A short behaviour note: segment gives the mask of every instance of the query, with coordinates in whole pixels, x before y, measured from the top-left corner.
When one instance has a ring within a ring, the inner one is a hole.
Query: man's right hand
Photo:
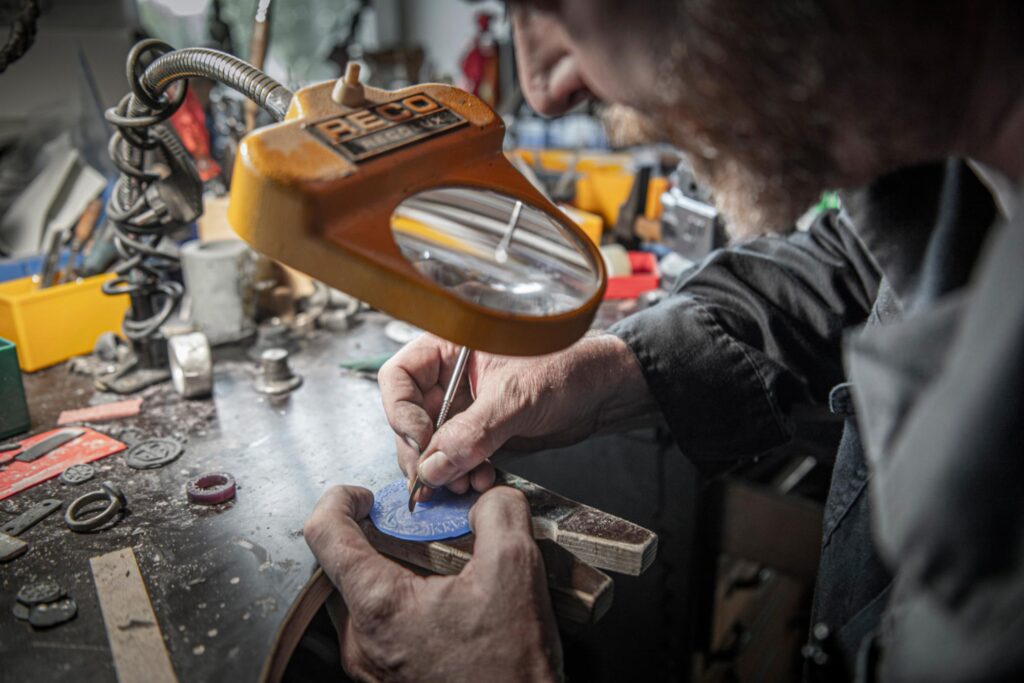
[[[460,347],[425,333],[400,351],[382,367],[378,376],[387,418],[395,433],[399,465],[410,481],[418,474],[431,487],[447,486],[456,493],[491,488],[495,473],[487,458],[508,441],[516,448],[544,448],[576,442],[594,433],[653,411],[653,404],[640,368],[628,345],[613,335],[587,337],[560,353],[537,357],[508,357],[476,352],[471,355],[467,371],[469,382],[459,387],[447,422],[435,433],[433,426]]]

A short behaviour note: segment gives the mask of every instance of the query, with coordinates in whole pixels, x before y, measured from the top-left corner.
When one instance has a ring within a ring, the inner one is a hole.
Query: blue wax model
[[[459,496],[443,488],[434,490],[430,501],[417,503],[412,514],[408,510],[409,493],[406,480],[400,479],[386,485],[374,494],[374,503],[370,512],[370,518],[379,530],[389,535],[403,540],[432,541],[457,537],[470,532],[468,513],[480,494],[474,491]]]

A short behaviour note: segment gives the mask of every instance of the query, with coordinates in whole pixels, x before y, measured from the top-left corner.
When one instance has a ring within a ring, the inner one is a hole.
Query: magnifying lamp
[[[257,130],[242,139],[234,166],[228,216],[232,228],[256,250],[447,340],[483,351],[511,355],[537,355],[565,348],[583,335],[591,323],[607,282],[597,245],[517,171],[503,154],[504,123],[492,109],[473,95],[448,85],[427,84],[391,91],[361,85],[353,64],[343,78],[306,87],[294,93],[283,121]]]

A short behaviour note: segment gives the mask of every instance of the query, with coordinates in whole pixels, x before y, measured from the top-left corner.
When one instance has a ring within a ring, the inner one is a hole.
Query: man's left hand
[[[343,599],[344,607],[336,617],[344,669],[362,681],[556,681],[561,675],[561,648],[548,594],[542,557],[532,536],[529,508],[521,492],[502,486],[485,492],[470,511],[470,522],[476,536],[472,558],[458,576],[419,576],[380,555],[370,544],[356,522],[367,515],[373,502],[372,493],[364,488],[341,486],[328,489],[304,527],[305,539]]]

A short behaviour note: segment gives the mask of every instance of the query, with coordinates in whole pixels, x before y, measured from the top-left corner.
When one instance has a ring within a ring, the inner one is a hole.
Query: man
[[[685,455],[699,462],[736,460],[783,444],[791,434],[791,410],[801,404],[823,405],[847,418],[826,509],[808,677],[827,680],[874,676],[894,680],[1018,680],[1024,669],[1024,505],[1021,404],[1024,393],[1024,221],[1013,213],[1024,174],[1024,10],[1013,0],[879,3],[837,0],[700,0],[644,2],[566,0],[511,3],[511,13],[524,95],[539,112],[555,116],[586,96],[627,107],[637,129],[660,134],[689,152],[741,241],[687,273],[668,300],[556,355],[521,359],[475,354],[459,411],[435,435],[431,427],[457,349],[427,336],[405,347],[380,373],[384,402],[405,474],[457,491],[490,489],[495,475],[487,459],[500,445],[545,446],[573,441],[660,409]],[[417,578],[373,552],[353,521],[366,514],[372,498],[364,489],[338,488],[328,492],[306,526],[307,540],[349,605],[342,636],[345,666],[357,676],[382,680],[557,679],[560,653],[537,551],[529,541],[528,510],[520,495],[500,487],[483,495],[472,513],[479,546],[460,577]],[[862,188],[844,195],[845,212],[825,214],[808,232],[751,239],[786,226],[825,187]]]

